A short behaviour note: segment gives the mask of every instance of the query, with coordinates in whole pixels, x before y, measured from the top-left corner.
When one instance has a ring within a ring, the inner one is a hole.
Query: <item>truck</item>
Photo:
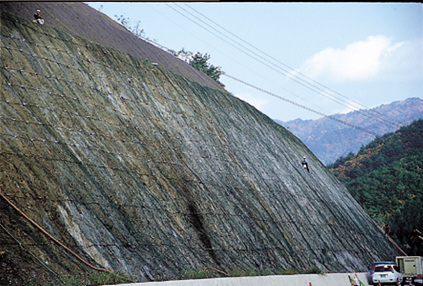
[[[396,256],[396,264],[401,272],[403,273],[403,277],[405,284],[409,286],[410,282],[414,285],[423,285],[423,257],[419,256]]]

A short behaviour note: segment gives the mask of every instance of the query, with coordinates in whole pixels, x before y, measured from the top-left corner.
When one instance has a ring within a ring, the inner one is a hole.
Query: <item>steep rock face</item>
[[[29,217],[91,264],[132,274],[140,281],[177,278],[181,270],[211,266],[225,271],[252,266],[263,269],[306,268],[313,266],[332,271],[364,271],[374,259],[392,259],[399,251],[381,232],[338,181],[296,137],[251,106],[223,91],[207,87],[123,52],[102,46],[54,28],[38,25],[2,12],[1,49],[1,139],[0,144],[1,192]],[[52,273],[83,271],[88,268],[24,219],[6,200],[0,198],[1,244],[7,246],[0,254],[11,265],[17,266],[17,276],[31,276],[24,270],[36,268],[51,281],[56,276]],[[303,155],[308,157],[310,174],[299,163]]]

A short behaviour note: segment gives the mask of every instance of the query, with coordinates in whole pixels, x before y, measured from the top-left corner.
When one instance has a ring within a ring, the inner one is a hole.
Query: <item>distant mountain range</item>
[[[306,120],[298,119],[286,122],[275,120],[278,123],[286,128],[304,142],[307,147],[326,165],[332,163],[342,156],[346,156],[351,152],[355,153],[364,145],[368,143],[376,137],[372,134],[353,127],[348,126],[337,121],[340,120],[347,123],[369,131],[381,136],[389,132],[394,132],[403,126],[408,125],[415,120],[423,118],[423,99],[417,98],[410,98],[403,101],[398,101],[368,110],[361,110],[352,112],[345,114],[338,114],[328,117],[324,117],[317,120]]]

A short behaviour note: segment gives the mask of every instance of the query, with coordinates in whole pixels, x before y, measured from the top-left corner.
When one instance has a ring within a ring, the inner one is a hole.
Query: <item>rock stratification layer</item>
[[[251,106],[226,92],[199,84],[151,62],[45,25],[40,26],[5,12],[1,14],[1,96],[0,185],[2,193],[33,220],[79,255],[94,265],[132,274],[140,281],[177,278],[182,270],[211,266],[225,271],[253,266],[261,269],[308,268],[313,266],[332,271],[364,271],[373,260],[393,258],[399,251],[383,234],[345,189],[296,137]],[[30,269],[36,265],[45,272],[77,272],[86,267],[21,216],[10,204],[0,197],[0,243],[6,246],[0,254],[11,265],[17,266],[19,275],[25,276],[24,268]],[[308,158],[310,173],[303,169],[300,162],[304,155]]]

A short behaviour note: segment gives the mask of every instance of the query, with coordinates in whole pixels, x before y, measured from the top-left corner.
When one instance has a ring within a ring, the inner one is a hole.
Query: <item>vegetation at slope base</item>
[[[423,120],[420,119],[405,127],[400,128],[397,132],[388,134],[377,138],[367,145],[362,147],[356,155],[350,153],[347,157],[342,157],[328,168],[343,182],[354,197],[371,217],[381,226],[387,224],[391,226],[391,235],[404,250],[410,255],[423,255],[423,241],[417,234],[423,230]]]

